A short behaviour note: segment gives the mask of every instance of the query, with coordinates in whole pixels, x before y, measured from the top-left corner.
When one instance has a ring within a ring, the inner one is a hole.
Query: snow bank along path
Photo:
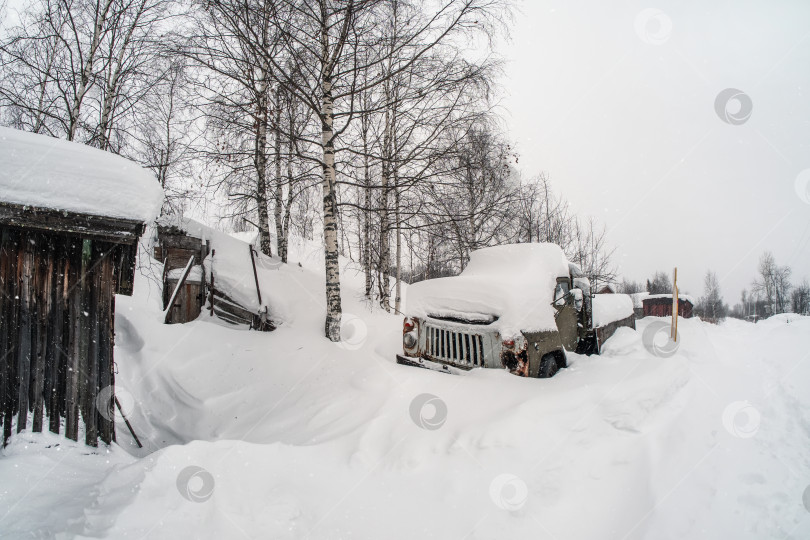
[[[649,539],[805,539],[810,537],[810,516],[801,499],[810,479],[810,397],[809,318],[781,317],[753,324],[733,320],[716,327],[693,319],[680,321],[681,343],[672,357],[657,356],[643,336],[661,326],[668,331],[668,319],[639,320],[637,332],[623,327],[605,344],[602,357],[569,355],[571,366],[549,380],[523,379],[499,370],[476,370],[465,376],[452,376],[396,365],[392,356],[400,349],[401,317],[369,311],[361,299],[362,275],[344,260],[345,341],[335,345],[322,338],[324,291],[317,246],[298,246],[278,279],[298,301],[290,304],[290,320],[270,334],[235,330],[204,316],[188,325],[161,325],[159,290],[141,278],[133,298],[118,297],[116,356],[121,397],[147,449],[139,455],[122,425],[118,430],[120,446],[94,451],[48,435],[18,436],[0,458],[0,531],[11,538],[45,536],[109,538],[298,538]]]
[[[0,127],[0,201],[39,207],[149,222],[158,215],[163,201],[163,192],[154,175],[134,162],[114,154],[81,144],[41,135]]]

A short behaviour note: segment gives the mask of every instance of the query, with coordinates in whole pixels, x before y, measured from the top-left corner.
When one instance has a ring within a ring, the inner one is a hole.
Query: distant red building
[[[665,317],[672,316],[672,294],[657,294],[648,296],[643,299],[643,316],[652,316]],[[685,318],[691,318],[693,310],[693,302],[690,296],[680,296],[678,300],[678,316]]]

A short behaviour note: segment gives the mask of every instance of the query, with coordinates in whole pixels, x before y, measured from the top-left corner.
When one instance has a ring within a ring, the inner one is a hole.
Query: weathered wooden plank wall
[[[643,316],[672,317],[672,299],[663,298],[665,299],[645,299],[643,302]],[[691,303],[679,298],[679,303],[678,312],[680,317],[687,318],[691,318],[693,314],[693,307]]]
[[[204,301],[204,284],[199,281],[187,281],[183,285],[176,298],[166,322],[169,324],[186,323],[194,320],[200,315]],[[177,285],[178,279],[165,279],[164,291],[173,291]],[[163,303],[168,308],[168,300]]]
[[[50,432],[59,433],[63,426],[67,437],[78,441],[82,421],[86,443],[96,447],[99,438],[107,444],[114,440],[114,392],[105,389],[114,386],[114,295],[122,285],[129,286],[129,278],[121,280],[121,261],[132,259],[132,246],[83,237],[0,225],[0,419],[3,429],[3,446],[9,441],[16,414],[16,432],[29,428],[41,432],[46,423]]]

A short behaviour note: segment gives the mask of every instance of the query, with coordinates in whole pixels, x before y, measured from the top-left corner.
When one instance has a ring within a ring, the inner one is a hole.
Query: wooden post
[[[126,425],[133,437],[138,447],[141,448],[143,447],[140,441],[131,425],[129,421],[124,414],[117,396],[115,396],[114,401],[121,415],[124,420]]]
[[[3,434],[0,446],[5,446],[11,434],[12,412],[12,395],[14,388],[13,370],[14,348],[12,336],[14,305],[13,284],[12,247],[16,245],[16,241],[7,229],[3,227],[0,239],[0,352],[0,405],[0,423],[3,427]]]
[[[213,265],[215,253],[215,250],[211,250],[211,272],[210,295],[210,316],[214,316],[214,290],[215,292],[214,283],[214,278]]]
[[[68,349],[69,354],[66,364],[65,402],[65,436],[74,441],[78,440],[79,380],[80,339],[81,327],[80,321],[82,305],[81,279],[84,270],[81,245],[71,245],[70,257],[71,261],[69,276],[69,285],[67,289],[69,317],[69,345]]]
[[[90,359],[91,335],[92,294],[94,288],[92,267],[95,241],[86,237],[82,242],[81,262],[82,270],[80,278],[81,302],[78,317],[79,339],[79,354],[78,363],[79,367],[78,386],[78,410],[79,418],[84,420],[86,426],[92,406],[91,402],[95,397],[90,389],[91,357]]]
[[[114,311],[112,305],[114,294],[114,272],[112,259],[108,256],[103,259],[99,269],[101,283],[100,298],[97,307],[99,311],[98,318],[99,323],[98,366],[98,386],[100,395],[102,389],[110,387],[113,398],[115,390],[112,377],[114,320]],[[105,403],[98,403],[98,398],[96,398],[98,434],[102,441],[107,444],[112,443],[114,426],[113,427],[114,409],[112,399]]]
[[[50,309],[52,261],[53,248],[52,243],[47,238],[43,237],[38,264],[36,281],[37,293],[37,325],[38,331],[36,343],[34,390],[34,406],[33,431],[41,432],[43,427],[45,388],[46,362],[49,327],[47,322]]]
[[[52,238],[49,242],[50,253],[48,259],[48,277],[47,296],[48,308],[46,314],[46,322],[48,329],[47,338],[44,344],[45,366],[45,373],[43,391],[43,402],[45,413],[49,420],[49,429],[53,432],[54,418],[58,419],[59,415],[54,406],[54,398],[58,383],[58,350],[55,346],[59,330],[57,324],[57,313],[61,314],[58,291],[59,285],[59,260],[61,251]]]
[[[673,290],[672,299],[673,299],[672,310],[671,337],[673,341],[677,342],[678,309],[679,307],[678,288],[677,283],[677,266],[674,270]]]
[[[64,323],[70,312],[69,293],[70,261],[70,248],[63,242],[58,242],[58,265],[59,271],[55,288],[54,313],[55,320],[53,341],[54,369],[51,398],[50,431],[59,434],[61,427],[61,418],[65,413],[66,386],[67,382],[69,355],[65,352],[71,350],[69,345],[70,333],[70,325]]]
[[[18,268],[18,283],[20,283],[20,307],[21,313],[18,337],[19,348],[17,357],[18,367],[17,376],[19,379],[17,434],[27,427],[29,403],[29,386],[31,373],[32,331],[32,288],[31,279],[33,268],[33,257],[31,241],[35,240],[29,234],[23,236],[24,244],[20,246],[19,256],[20,264]]]
[[[83,413],[85,428],[85,444],[94,447],[98,445],[98,422],[99,414],[97,406],[97,398],[99,394],[99,363],[101,358],[100,343],[100,327],[104,322],[101,306],[105,285],[102,281],[100,266],[110,253],[105,253],[105,247],[95,243],[92,249],[92,259],[93,265],[88,276],[90,288],[88,295],[90,309],[88,319],[88,327],[89,331],[86,376],[86,394]]]
[[[257,271],[254,256],[254,249],[252,245],[253,244],[249,244],[249,248],[250,252],[252,265],[257,293],[259,305],[261,306],[262,302],[261,294],[257,275]]]

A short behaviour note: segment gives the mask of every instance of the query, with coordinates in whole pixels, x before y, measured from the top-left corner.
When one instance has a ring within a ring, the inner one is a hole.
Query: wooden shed
[[[258,304],[262,305],[256,262],[256,253],[252,245],[242,243],[189,218],[174,216],[164,216],[159,224],[154,258],[163,262],[163,302],[167,324],[188,322],[199,318],[203,306],[208,302],[208,314],[235,326],[244,326],[262,331],[272,331],[276,326],[268,314],[266,305],[264,311],[252,311],[243,296],[241,301],[230,296],[226,291],[229,283],[255,291]],[[190,263],[189,272],[184,280],[183,276]],[[220,273],[223,263],[226,270]],[[220,255],[224,247],[224,256]]]
[[[167,314],[166,322],[170,324],[191,322],[200,315],[206,296],[206,286],[202,264],[211,249],[210,242],[191,234],[175,225],[160,224],[158,228],[157,242],[154,249],[154,258],[163,262],[162,288],[163,292],[163,308],[167,309],[173,293],[178,284],[189,259],[193,259],[191,270],[173,300],[173,304]]]
[[[671,294],[655,294],[643,298],[643,316],[672,317],[673,299]],[[691,298],[687,296],[680,296],[678,302],[678,316],[685,318],[691,318],[693,310],[693,302]]]
[[[159,208],[162,192],[150,173],[128,174],[135,166],[126,159],[73,143],[1,128],[0,159],[5,167],[0,173],[0,367],[0,418],[5,446],[14,431],[41,431],[46,424],[50,432],[59,433],[64,423],[64,434],[77,441],[82,431],[87,445],[97,446],[99,437],[105,444],[115,440],[115,366],[113,357],[115,294],[132,295],[138,239],[143,232],[149,205],[131,203],[130,214],[108,201],[109,190],[129,182],[119,194],[126,198],[128,189],[144,188],[141,194]],[[112,215],[79,211],[75,208],[101,209],[108,204]],[[31,151],[46,158],[30,164]],[[40,204],[23,204],[28,197]],[[84,177],[89,185],[74,184]],[[151,178],[155,186],[142,184]],[[64,196],[78,192],[79,197]]]

